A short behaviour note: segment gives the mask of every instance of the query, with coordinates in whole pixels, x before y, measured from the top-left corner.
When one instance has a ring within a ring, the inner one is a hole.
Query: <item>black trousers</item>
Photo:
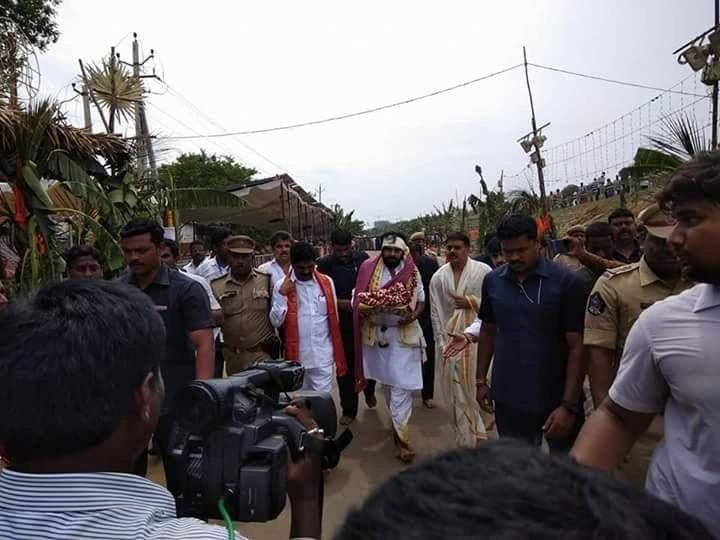
[[[215,359],[214,378],[222,378],[224,373],[224,363],[223,350],[222,343],[218,337],[215,341]]]
[[[424,335],[427,346],[426,351],[426,361],[423,363],[422,370],[423,383],[422,396],[423,401],[433,399],[434,395],[435,367],[435,348],[434,335],[431,329],[429,332],[424,330]]]
[[[170,436],[174,419],[170,413],[160,416],[156,430],[154,435],[161,454],[166,480],[167,489],[175,496],[179,495],[180,483],[180,479],[176,468],[169,457],[169,448]],[[139,457],[135,463],[134,474],[145,477],[147,473],[148,457],[147,448]]]
[[[519,440],[534,446],[541,446],[543,435],[542,427],[551,411],[541,414],[533,413],[495,402],[495,420],[499,436],[503,438],[510,438]],[[561,439],[547,439],[550,450],[554,452],[567,453],[571,448],[584,422],[584,416],[576,417],[576,422],[568,435]]]
[[[357,416],[359,403],[358,394],[355,389],[355,350],[354,337],[351,332],[344,331],[342,334],[342,339],[348,373],[341,377],[337,377],[338,388],[340,396],[342,415],[354,418]],[[366,398],[374,396],[376,382],[368,379],[364,394]]]

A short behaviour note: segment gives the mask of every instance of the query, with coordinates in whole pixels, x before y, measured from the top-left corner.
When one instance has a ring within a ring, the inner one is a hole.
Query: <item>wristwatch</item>
[[[576,416],[581,416],[581,411],[578,402],[573,400],[564,400],[561,402],[561,406],[568,410],[571,413]]]

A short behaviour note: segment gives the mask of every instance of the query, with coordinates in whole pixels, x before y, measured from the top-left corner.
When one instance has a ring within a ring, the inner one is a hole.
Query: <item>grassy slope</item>
[[[598,201],[588,202],[574,207],[557,210],[552,212],[558,234],[561,235],[569,228],[576,225],[587,225],[595,221],[606,221],[609,214],[620,205],[620,198],[617,196],[610,199],[601,199]],[[637,215],[642,210],[654,202],[655,189],[650,189],[639,192],[637,196],[630,194],[626,197],[627,207]]]

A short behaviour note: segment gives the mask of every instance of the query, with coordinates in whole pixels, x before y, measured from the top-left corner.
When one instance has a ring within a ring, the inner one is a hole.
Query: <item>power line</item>
[[[225,132],[227,131],[224,127],[215,121],[208,115],[201,110],[192,102],[172,87],[166,82],[161,80],[161,84],[174,96],[185,103],[193,111],[202,118],[206,120],[212,126]],[[233,135],[233,139],[242,146],[279,170],[287,172],[288,168],[274,161],[237,137]]]
[[[352,118],[377,112],[404,105],[440,95],[449,92],[477,83],[513,70],[522,66],[524,64],[519,64],[464,82],[445,88],[428,93],[392,103],[363,110],[317,120],[268,128],[253,130],[208,134],[201,137],[204,138],[213,138],[231,136],[256,134],[287,130],[316,125]],[[173,136],[164,138],[173,140],[198,138],[198,136]]]
[[[700,97],[707,98],[707,95],[688,93],[682,91],[678,91],[636,83],[624,81],[593,75],[576,72],[559,68],[532,63],[528,63],[528,65],[541,69],[594,80],[643,89],[687,95],[695,97]]]

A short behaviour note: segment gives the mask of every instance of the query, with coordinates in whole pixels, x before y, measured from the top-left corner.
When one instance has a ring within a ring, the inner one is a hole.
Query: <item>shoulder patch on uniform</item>
[[[637,269],[639,267],[639,263],[631,263],[615,268],[607,269],[606,272],[609,278],[616,276],[625,274]]]
[[[598,316],[602,314],[605,310],[607,306],[605,302],[599,292],[594,292],[590,297],[588,301],[587,311],[592,315]]]

